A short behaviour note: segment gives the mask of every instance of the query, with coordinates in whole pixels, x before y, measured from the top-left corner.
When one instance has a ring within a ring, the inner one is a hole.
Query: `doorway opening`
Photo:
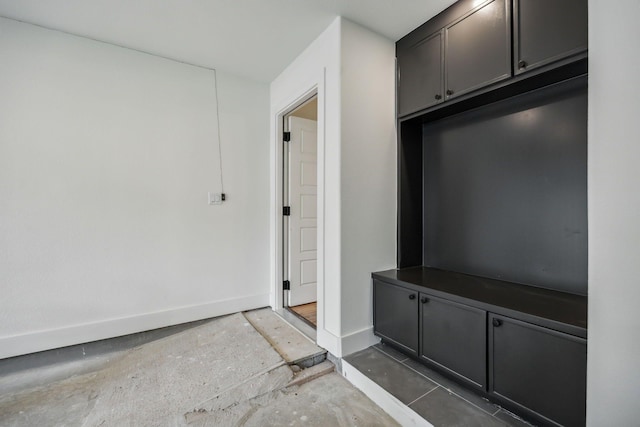
[[[318,241],[317,212],[317,186],[318,182],[317,165],[317,121],[318,113],[317,94],[304,101],[283,117],[283,196],[283,270],[283,305],[285,309],[313,328],[317,329],[317,245]]]

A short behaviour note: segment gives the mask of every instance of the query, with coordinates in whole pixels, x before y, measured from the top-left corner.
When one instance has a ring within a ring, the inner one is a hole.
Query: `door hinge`
[[[291,137],[291,136],[290,132],[284,132],[283,135],[283,141],[285,142],[289,142]]]
[[[290,290],[290,281],[288,280],[284,280],[283,283],[283,290]]]
[[[288,206],[284,206],[283,209],[283,215],[286,216],[290,216],[290,207]]]

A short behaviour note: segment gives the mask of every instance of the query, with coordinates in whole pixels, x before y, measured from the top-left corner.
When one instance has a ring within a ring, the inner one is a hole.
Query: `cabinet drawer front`
[[[583,426],[585,422],[586,406],[586,340],[566,334],[497,315],[489,315],[490,336],[489,343],[489,392],[532,410],[547,419],[565,426]]]
[[[427,295],[422,293],[420,297],[421,307],[421,358],[425,359],[438,365],[472,383],[478,387],[484,389],[486,382],[486,311]]]
[[[417,292],[376,280],[374,280],[374,332],[382,338],[399,346],[412,353],[417,354],[418,348],[418,303]]]

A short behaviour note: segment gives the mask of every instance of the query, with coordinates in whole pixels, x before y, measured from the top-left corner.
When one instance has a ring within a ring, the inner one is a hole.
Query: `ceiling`
[[[10,18],[195,64],[222,70],[260,81],[270,82],[338,16],[342,16],[377,32],[395,41],[454,2],[454,0],[48,0],[0,0],[0,16]]]

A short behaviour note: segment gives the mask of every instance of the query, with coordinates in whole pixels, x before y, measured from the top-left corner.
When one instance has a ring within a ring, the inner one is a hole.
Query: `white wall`
[[[365,348],[379,340],[373,336],[372,326],[373,322],[371,272],[396,268],[397,155],[396,150],[395,107],[395,46],[393,42],[345,19],[342,26],[341,49],[341,186],[341,321],[342,351],[343,355]]]
[[[0,217],[0,358],[129,333],[266,305],[269,293],[268,181],[268,86],[219,73],[219,92],[225,193],[229,200],[222,206],[207,206],[207,191],[220,191],[213,72],[121,48],[0,18]]]
[[[271,189],[272,193],[271,218],[273,307],[282,306],[278,285],[282,280],[281,261],[279,257],[281,234],[281,165],[282,160],[281,125],[277,118],[314,87],[318,90],[318,328],[317,343],[339,357],[366,347],[375,341],[372,331],[370,272],[395,266],[396,167],[394,119],[394,47],[392,42],[342,18],[337,18],[271,85],[271,160],[272,166]]]
[[[282,307],[281,289],[282,277],[282,174],[282,122],[278,119],[306,95],[317,89],[318,109],[318,202],[317,208],[318,246],[317,270],[318,280],[317,343],[336,355],[340,354],[340,218],[339,210],[340,188],[340,35],[342,21],[339,17],[271,83],[271,225],[271,254],[272,308]]]
[[[588,145],[589,231],[589,324],[587,394],[587,425],[592,426],[631,426],[640,423],[640,337],[640,192],[637,187],[640,182],[640,126],[637,121],[640,116],[640,58],[637,54],[640,40],[640,2],[636,0],[624,0],[613,4],[594,0],[589,0],[589,7],[589,141]]]

